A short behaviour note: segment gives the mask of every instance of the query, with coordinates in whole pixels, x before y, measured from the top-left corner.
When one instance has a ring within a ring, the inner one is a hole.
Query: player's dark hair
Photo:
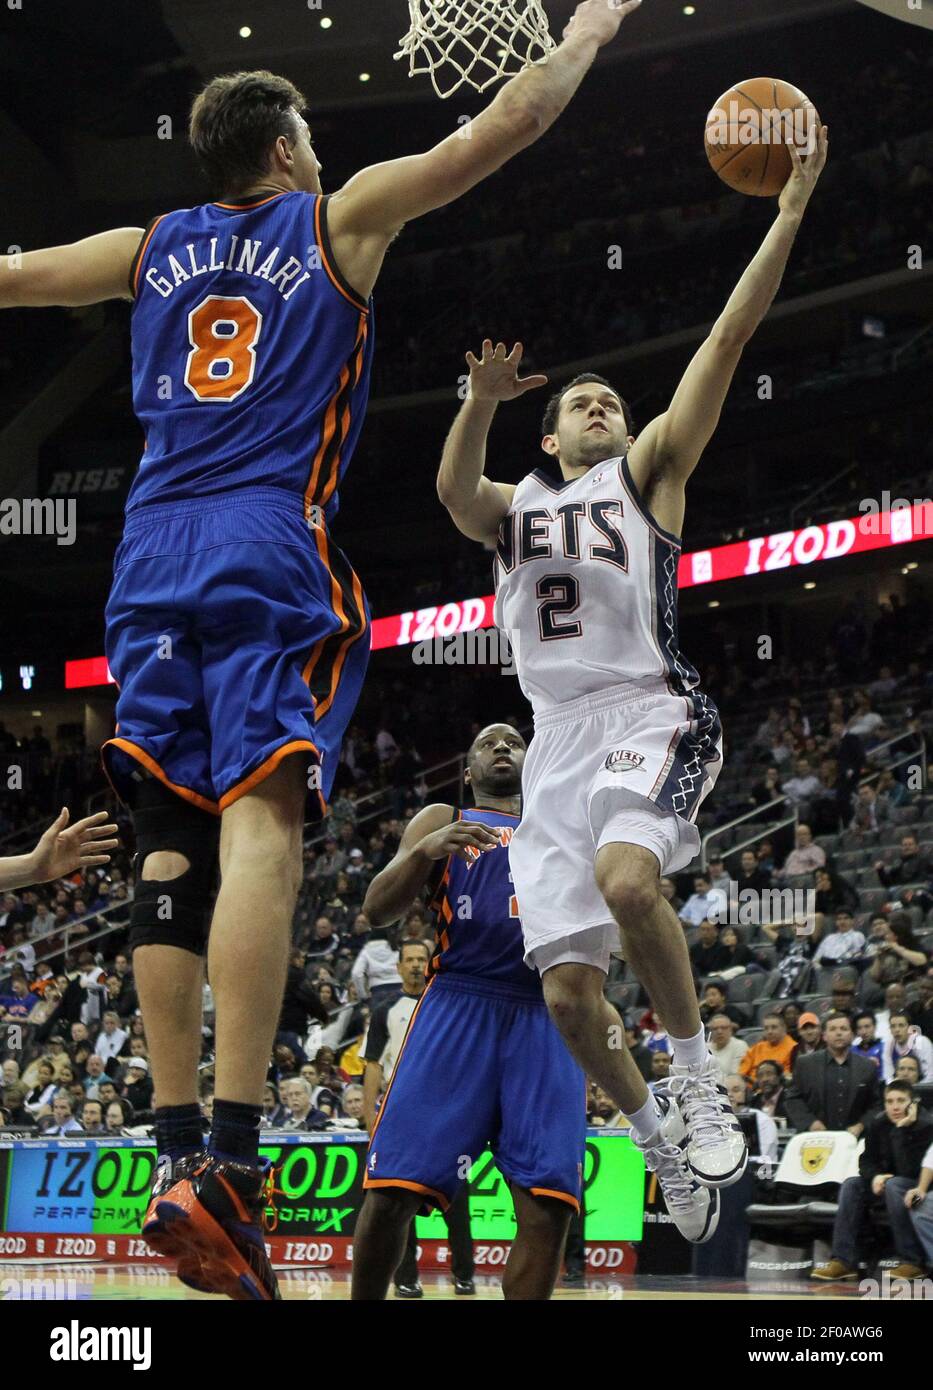
[[[303,94],[289,81],[263,69],[218,76],[206,85],[194,100],[189,119],[189,141],[213,188],[221,195],[235,195],[267,174],[271,147],[284,134],[292,143],[298,138],[299,128],[293,109],[300,111],[307,105]]]
[[[555,434],[562,399],[569,390],[586,383],[593,383],[608,387],[618,395],[622,406],[626,427],[629,434],[634,434],[634,418],[630,407],[607,379],[595,373],[583,373],[573,379],[551,397],[546,407],[542,422],[542,436]]]

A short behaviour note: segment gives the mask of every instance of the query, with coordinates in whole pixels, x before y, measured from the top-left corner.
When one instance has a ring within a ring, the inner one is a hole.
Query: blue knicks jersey
[[[508,847],[519,818],[504,812],[472,808],[460,810],[457,819],[478,822],[500,831],[500,845],[484,852],[472,851],[469,863],[452,854],[430,904],[437,913],[437,946],[429,964],[428,976],[453,972],[522,988],[541,998],[542,989],[539,975],[524,964],[524,948],[520,917],[510,873]]]
[[[145,450],[127,502],[127,512],[142,504],[175,502],[254,487],[277,488],[304,501],[306,517],[315,506],[330,520],[338,509],[337,488],[357,441],[367,404],[373,348],[372,311],[342,278],[328,241],[326,196],[295,192],[259,195],[236,204],[210,203],[165,214],[151,222],[131,267],[134,410],[145,432]]]

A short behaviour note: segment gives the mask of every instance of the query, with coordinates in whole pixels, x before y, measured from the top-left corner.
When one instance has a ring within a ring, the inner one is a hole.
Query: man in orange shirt
[[[765,1016],[762,1022],[764,1036],[762,1040],[752,1046],[741,1060],[739,1066],[740,1073],[745,1076],[754,1077],[757,1066],[763,1060],[775,1061],[789,1078],[791,1074],[797,1045],[789,1035],[782,1015],[775,1013]]]

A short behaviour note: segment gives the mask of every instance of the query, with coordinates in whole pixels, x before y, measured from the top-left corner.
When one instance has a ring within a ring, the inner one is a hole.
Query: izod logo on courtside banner
[[[683,589],[844,558],[842,557],[933,538],[933,504],[926,503],[866,513],[857,517],[791,530],[682,555],[679,562],[678,587]],[[492,626],[494,595],[486,595],[376,619],[372,623],[372,650],[402,647]],[[73,689],[114,683],[104,656],[65,661],[65,689]]]

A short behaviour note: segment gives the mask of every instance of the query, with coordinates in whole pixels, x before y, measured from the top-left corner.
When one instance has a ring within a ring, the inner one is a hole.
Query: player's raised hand
[[[548,378],[541,374],[519,379],[518,370],[523,354],[523,345],[518,341],[509,354],[501,341],[494,349],[491,340],[487,339],[483,343],[481,359],[477,359],[472,352],[467,351],[466,360],[470,370],[470,395],[472,399],[503,401],[514,399],[528,391],[547,384]]]
[[[69,826],[70,815],[67,808],[63,808],[58,817],[42,836],[32,854],[33,883],[46,882],[73,872],[77,869],[109,863],[111,855],[106,852],[118,846],[118,826],[108,819],[108,811],[99,812]]]
[[[428,835],[418,844],[417,849],[434,861],[454,855],[468,862],[476,858],[477,853],[494,848],[500,843],[500,837],[496,832],[481,823],[464,821],[456,821]]]
[[[584,0],[578,6],[563,33],[563,38],[584,36],[594,38],[601,48],[615,37],[622,22],[627,15],[640,6],[642,0]]]
[[[789,141],[787,146],[793,167],[792,172],[779,197],[780,210],[798,217],[802,216],[826,162],[828,151],[828,126],[822,125],[819,130],[815,149],[803,159],[795,143]]]

